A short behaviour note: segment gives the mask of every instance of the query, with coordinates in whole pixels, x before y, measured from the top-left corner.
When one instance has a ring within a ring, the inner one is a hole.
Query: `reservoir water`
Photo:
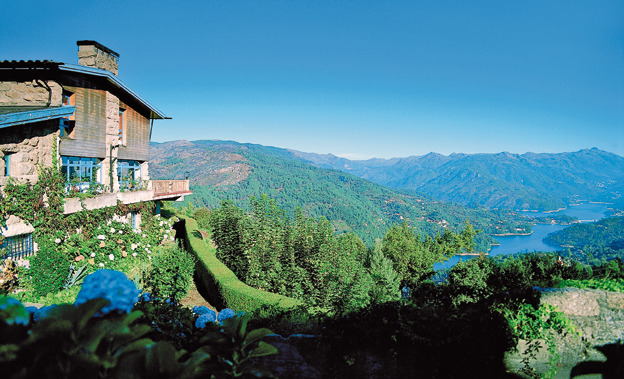
[[[490,256],[504,255],[528,252],[540,251],[545,252],[556,251],[561,248],[547,244],[542,241],[549,234],[561,230],[567,227],[562,225],[541,224],[533,225],[533,233],[528,236],[516,236],[494,237],[500,242],[500,246],[493,246],[490,252]],[[541,212],[521,212],[530,217],[544,217],[560,215],[564,214],[569,216],[576,217],[583,222],[590,222],[599,220],[605,217],[609,205],[600,203],[588,203],[568,207],[567,209],[556,212],[543,213]],[[473,258],[473,256],[456,256],[445,262],[435,264],[433,269],[438,270],[451,267],[460,261]]]

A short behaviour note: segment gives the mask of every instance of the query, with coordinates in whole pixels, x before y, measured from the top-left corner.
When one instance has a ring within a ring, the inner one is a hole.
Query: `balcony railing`
[[[190,192],[189,180],[152,180],[152,188],[155,197],[159,197],[167,195],[173,195],[189,193]]]

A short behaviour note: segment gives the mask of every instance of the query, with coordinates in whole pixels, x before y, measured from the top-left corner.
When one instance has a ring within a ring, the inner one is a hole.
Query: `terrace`
[[[189,180],[151,180],[143,182],[147,186],[139,186],[138,189],[127,188],[121,191],[109,193],[106,192],[92,195],[89,197],[73,197],[65,198],[64,214],[71,214],[85,209],[90,210],[113,206],[116,206],[118,201],[124,204],[131,204],[140,202],[165,200],[168,201],[183,201],[186,195],[191,195]]]

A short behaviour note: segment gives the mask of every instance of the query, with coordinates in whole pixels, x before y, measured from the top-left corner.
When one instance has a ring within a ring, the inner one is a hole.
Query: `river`
[[[500,242],[500,246],[493,246],[490,252],[490,256],[505,255],[519,253],[541,251],[556,251],[560,249],[558,246],[548,245],[542,241],[549,234],[563,229],[567,227],[562,225],[550,225],[538,224],[533,227],[533,233],[528,236],[516,236],[494,237]],[[561,215],[565,214],[569,216],[576,217],[583,222],[590,222],[599,220],[605,217],[609,205],[600,203],[588,203],[568,207],[567,209],[556,212],[543,213],[541,212],[522,212],[529,217],[543,217]],[[445,262],[434,264],[434,270],[438,270],[451,267],[460,261],[473,258],[473,256],[456,256]]]

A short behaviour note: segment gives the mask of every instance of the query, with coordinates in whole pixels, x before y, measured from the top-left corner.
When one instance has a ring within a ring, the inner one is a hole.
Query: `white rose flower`
[[[109,254],[109,258],[110,260],[114,260],[114,258],[115,258],[113,254]]]
[[[111,235],[113,232],[114,234],[116,230],[113,228],[111,228],[110,231]]]
[[[101,240],[105,240],[106,237],[103,235],[99,235],[98,234],[97,239]]]
[[[91,255],[90,255],[92,258],[95,257],[96,254],[95,253],[91,253]]]
[[[131,254],[133,255],[131,256],[136,257],[137,255],[137,253],[135,252]]]
[[[54,242],[58,244],[61,243],[61,239],[57,238],[56,238]]]
[[[104,267],[104,263],[99,263],[100,268],[101,267]]]

